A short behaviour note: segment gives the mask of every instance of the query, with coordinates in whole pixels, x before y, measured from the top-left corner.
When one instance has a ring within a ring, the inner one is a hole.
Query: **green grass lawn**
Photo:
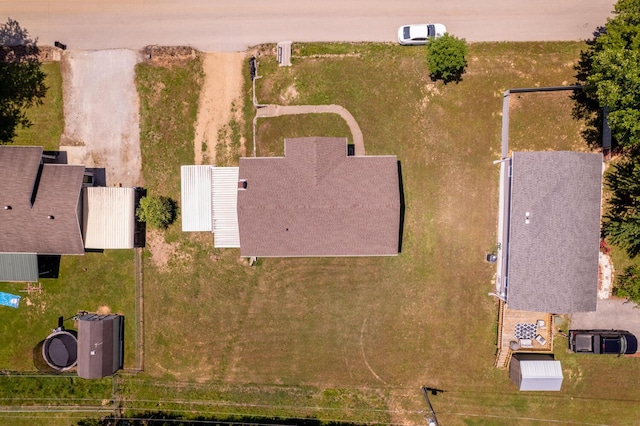
[[[505,372],[494,368],[497,311],[494,299],[488,297],[494,270],[482,260],[495,243],[498,168],[491,163],[500,156],[502,94],[507,88],[571,84],[574,64],[583,43],[471,44],[468,70],[460,84],[433,83],[428,77],[423,49],[380,44],[294,44],[294,66],[280,69],[272,56],[261,55],[257,97],[261,103],[312,104],[339,104],[351,111],[363,131],[367,155],[396,154],[401,163],[406,207],[402,253],[396,258],[263,259],[254,268],[239,259],[238,250],[214,250],[210,234],[182,234],[177,223],[163,235],[161,249],[169,257],[164,265],[145,259],[146,374],[130,385],[131,398],[145,400],[150,410],[157,399],[169,407],[185,407],[172,396],[176,386],[189,396],[189,407],[199,413],[306,417],[371,422],[422,422],[419,411],[426,408],[419,386],[428,384],[448,391],[431,399],[442,424],[528,424],[540,419],[610,422],[613,412],[622,423],[637,416],[640,393],[635,386],[640,367],[630,359],[588,358],[567,354],[561,341],[555,347],[566,373],[563,393],[518,393]],[[580,124],[572,121],[568,93],[513,97],[511,146],[512,150],[581,149]],[[258,155],[283,155],[283,138],[312,135],[352,137],[337,117],[314,115],[260,119],[257,131]],[[145,168],[146,182],[174,181],[179,172],[168,166]],[[245,138],[250,141],[253,110],[245,105]],[[156,113],[142,124],[143,133],[164,120]],[[603,369],[616,379],[605,386],[598,386]],[[195,113],[185,106],[187,124],[194,122]],[[151,104],[154,111],[172,109],[164,104]],[[251,91],[246,83],[246,103],[250,105]],[[167,156],[172,158],[173,144],[166,144]],[[187,151],[180,142],[176,152]],[[163,76],[163,90],[170,90]]]
[[[58,323],[58,317],[63,316],[66,329],[77,330],[77,325],[72,318],[80,309],[94,312],[101,308],[125,315],[125,368],[136,368],[136,351],[134,267],[133,252],[128,250],[88,253],[83,256],[62,256],[58,279],[41,279],[43,292],[24,293],[26,283],[0,283],[0,290],[22,296],[19,309],[0,306],[0,406],[14,405],[33,406],[72,405],[100,407],[113,396],[111,378],[99,380],[86,380],[66,375],[56,376],[44,376],[39,373],[34,362],[34,351],[39,349],[38,344],[49,335]],[[64,124],[62,105],[62,81],[59,62],[43,63],[43,69],[47,75],[45,82],[48,89],[42,105],[33,107],[26,113],[34,125],[26,129],[19,129],[13,144],[43,146],[45,150],[57,150]],[[71,414],[3,413],[0,417],[0,424],[33,424],[40,421],[49,424],[69,424],[88,414]]]
[[[14,145],[22,145],[43,146],[45,150],[57,150],[64,126],[62,88],[62,78],[59,62],[49,62],[42,64],[42,70],[46,73],[45,84],[47,88],[47,92],[42,105],[32,107],[27,112],[27,116],[32,123],[30,127],[17,129],[14,141]]]
[[[498,168],[491,162],[500,157],[502,94],[508,88],[569,84],[582,43],[488,43],[470,45],[469,68],[461,83],[445,85],[429,80],[423,49],[384,44],[294,44],[293,67],[280,69],[271,55],[261,55],[257,98],[263,103],[337,104],[349,109],[361,127],[368,155],[396,155],[401,164],[406,208],[402,252],[393,258],[261,259],[254,267],[239,258],[239,249],[214,249],[210,233],[182,233],[179,220],[166,231],[150,233],[144,259],[145,309],[145,372],[135,377],[120,376],[124,407],[129,415],[149,410],[210,418],[253,416],[260,418],[307,418],[372,423],[424,424],[422,412],[427,408],[419,387],[426,384],[446,391],[430,398],[442,424],[539,424],[543,421],[630,424],[640,416],[640,365],[634,358],[582,357],[567,353],[563,338],[555,342],[556,357],[562,361],[565,378],[562,392],[519,393],[510,382],[506,371],[494,369],[497,305],[488,295],[494,270],[483,258],[494,247],[497,222]],[[144,176],[149,193],[180,199],[180,164],[193,164],[193,131],[202,76],[199,57],[183,66],[165,68],[142,64],[137,67],[137,82],[141,100],[141,142]],[[28,369],[27,355],[59,315],[104,304],[127,313],[133,304],[132,253],[109,252],[64,260],[60,280],[45,284],[45,291],[32,307],[3,312],[2,342],[25,342],[0,352],[1,364]],[[567,93],[548,95],[527,94],[512,99],[511,148],[516,150],[581,149],[580,124],[572,121]],[[258,154],[283,155],[283,138],[309,135],[351,137],[346,126],[333,115],[259,119]],[[250,83],[245,82],[245,126],[230,128],[251,141]],[[39,314],[36,309],[44,303],[48,312]],[[223,162],[233,166],[233,154]]]
[[[4,370],[15,371],[35,371],[32,355],[33,348],[57,327],[59,315],[65,318],[65,328],[77,330],[77,326],[71,318],[80,310],[95,312],[101,307],[108,307],[112,312],[125,314],[130,321],[126,321],[126,334],[125,361],[128,368],[135,368],[134,290],[133,252],[128,250],[113,251],[101,253],[88,253],[83,256],[62,256],[58,279],[41,279],[42,293],[34,292],[30,294],[21,292],[27,286],[23,283],[2,283],[2,291],[21,295],[20,307],[16,309],[1,306],[0,313],[0,341],[10,343],[0,345],[0,364]]]

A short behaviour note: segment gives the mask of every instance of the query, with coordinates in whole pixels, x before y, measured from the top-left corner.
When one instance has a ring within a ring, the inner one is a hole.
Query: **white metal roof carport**
[[[218,167],[207,165],[181,166],[181,200],[182,230],[188,232],[209,231],[214,233],[214,248],[235,248],[240,247],[237,207],[239,167]]]
[[[82,229],[85,248],[90,249],[125,249],[134,248],[135,216],[135,188],[109,187],[87,187],[82,189],[83,199],[83,225]]]

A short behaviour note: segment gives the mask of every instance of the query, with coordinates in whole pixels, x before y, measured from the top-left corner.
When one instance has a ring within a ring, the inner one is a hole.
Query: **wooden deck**
[[[496,362],[495,366],[498,368],[508,368],[513,350],[509,347],[511,342],[520,340],[515,337],[515,329],[517,323],[535,323],[539,320],[545,320],[545,328],[536,327],[536,334],[542,336],[546,341],[543,346],[537,340],[532,340],[533,348],[520,347],[516,352],[548,353],[553,351],[552,314],[546,313],[512,310],[502,301],[500,300],[498,326],[498,346],[496,356]]]

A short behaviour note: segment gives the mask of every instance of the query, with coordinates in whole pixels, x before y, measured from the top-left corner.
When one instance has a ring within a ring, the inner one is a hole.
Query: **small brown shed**
[[[85,314],[78,317],[78,357],[77,368],[79,377],[90,379],[110,376],[123,367],[124,349],[124,316],[116,314],[107,315]]]

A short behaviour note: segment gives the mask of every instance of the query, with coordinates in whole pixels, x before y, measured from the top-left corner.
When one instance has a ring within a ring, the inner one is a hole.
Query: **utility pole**
[[[425,416],[429,426],[439,426],[436,416],[435,412],[430,402],[428,395],[430,391],[433,395],[437,395],[438,392],[444,392],[441,390],[424,386],[421,389],[422,391],[428,406],[428,416]]]

